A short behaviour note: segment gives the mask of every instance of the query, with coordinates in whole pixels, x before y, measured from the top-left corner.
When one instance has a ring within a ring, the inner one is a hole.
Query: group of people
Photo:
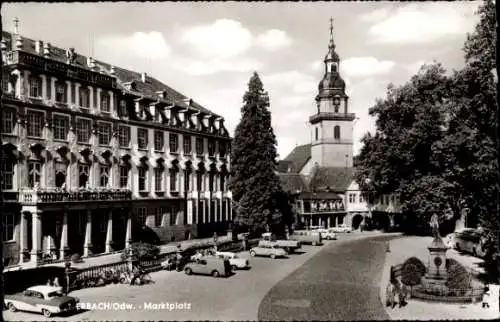
[[[59,279],[60,278],[56,277],[52,280],[53,279],[48,279],[47,284],[45,285],[50,286],[57,287],[61,287],[60,282],[59,284]]]
[[[408,287],[395,278],[394,280],[390,281],[386,289],[387,306],[391,306],[393,309],[398,303],[398,307],[401,308],[407,304],[406,300],[409,295]]]

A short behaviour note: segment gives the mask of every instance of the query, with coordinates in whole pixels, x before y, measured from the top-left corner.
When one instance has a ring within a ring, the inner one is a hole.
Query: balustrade
[[[45,189],[47,190],[21,190],[19,193],[19,202],[24,203],[44,203],[67,202],[97,201],[131,200],[132,196],[132,192],[127,189],[105,190],[80,190],[74,191],[52,190]]]

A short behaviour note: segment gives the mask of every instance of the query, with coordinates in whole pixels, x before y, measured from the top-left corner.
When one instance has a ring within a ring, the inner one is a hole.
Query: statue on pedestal
[[[434,238],[438,238],[440,237],[439,232],[439,218],[437,214],[433,214],[430,220],[430,226],[432,229],[433,236]]]

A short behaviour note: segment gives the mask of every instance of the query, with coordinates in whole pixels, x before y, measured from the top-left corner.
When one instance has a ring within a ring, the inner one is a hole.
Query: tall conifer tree
[[[276,139],[271,124],[271,114],[269,108],[269,98],[257,73],[254,73],[248,85],[248,89],[243,98],[244,104],[241,110],[242,114],[241,120],[236,129],[231,151],[231,167],[232,177],[229,183],[229,188],[231,189],[234,203],[234,223],[238,228],[248,229],[251,233],[258,234],[268,229],[281,234],[285,225],[290,224],[291,208],[281,187],[279,178],[276,172],[277,160]]]

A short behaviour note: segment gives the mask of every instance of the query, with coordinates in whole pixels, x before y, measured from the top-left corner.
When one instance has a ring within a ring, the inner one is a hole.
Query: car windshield
[[[235,255],[229,256],[232,257],[234,259],[240,258],[237,256],[239,255],[233,254]]]
[[[55,292],[51,292],[47,294],[47,297],[50,298],[58,297],[62,297],[64,295],[59,291],[53,291]]]

